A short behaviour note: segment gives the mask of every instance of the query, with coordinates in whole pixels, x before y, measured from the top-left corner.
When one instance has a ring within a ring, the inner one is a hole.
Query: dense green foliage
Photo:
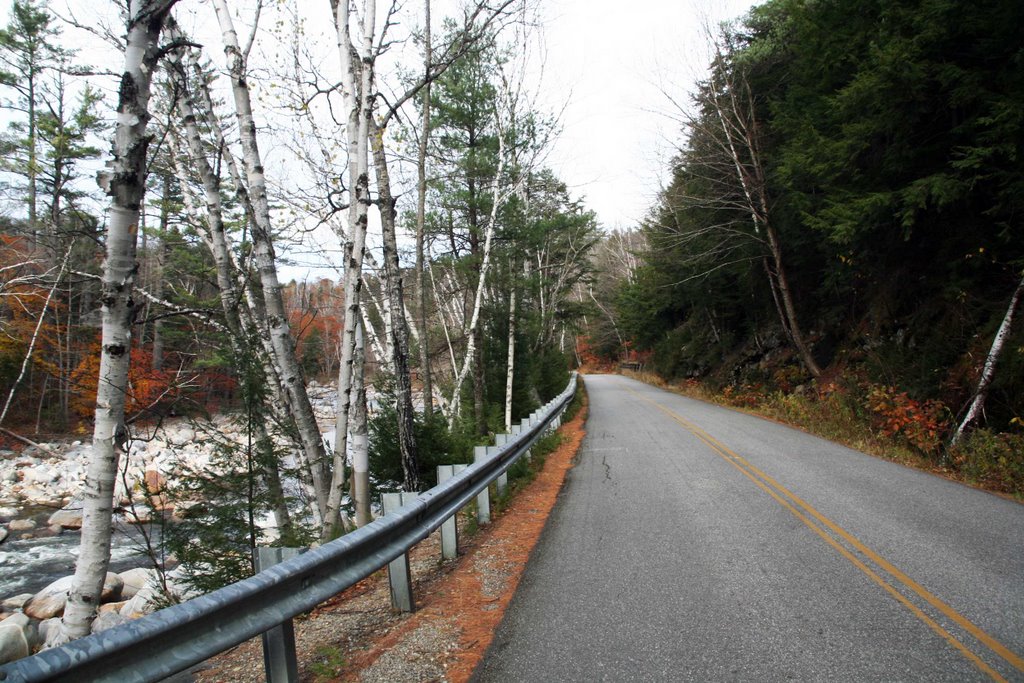
[[[643,265],[613,293],[619,330],[636,348],[651,351],[651,367],[664,376],[702,378],[720,386],[788,390],[812,378],[799,356],[771,284],[775,269],[766,228],[775,230],[796,314],[817,363],[825,368],[822,383],[843,376],[866,392],[880,386],[921,405],[944,405],[943,430],[954,424],[972,396],[984,360],[1024,267],[1024,50],[1020,38],[1024,4],[1008,1],[908,0],[858,3],[772,0],[720,34],[716,59],[694,96],[685,141],[673,163],[671,181],[643,227]],[[1024,335],[1018,324],[1001,358],[985,411],[990,428],[1013,429],[1024,410]],[[754,222],[748,192],[766,196],[760,223]],[[734,131],[734,157],[722,137],[726,124]]]

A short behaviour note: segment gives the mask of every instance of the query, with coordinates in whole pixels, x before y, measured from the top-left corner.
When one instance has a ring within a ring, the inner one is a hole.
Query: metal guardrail
[[[411,503],[347,535],[267,569],[247,579],[142,618],[0,667],[0,681],[34,682],[43,681],[109,681],[118,683],[156,681],[184,670],[315,607],[383,567],[421,541],[474,498],[530,448],[560,416],[575,393],[577,379],[575,372],[565,390],[536,414],[534,419],[524,420],[521,431],[496,448],[493,456],[472,464],[452,478],[423,493]]]

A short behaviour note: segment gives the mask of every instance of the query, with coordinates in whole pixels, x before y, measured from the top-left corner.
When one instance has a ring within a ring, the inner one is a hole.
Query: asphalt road
[[[997,680],[1024,681],[1024,505],[851,450],[768,421],[675,395],[622,377],[588,375],[590,413],[581,453],[488,653],[475,674],[474,681],[972,681]]]

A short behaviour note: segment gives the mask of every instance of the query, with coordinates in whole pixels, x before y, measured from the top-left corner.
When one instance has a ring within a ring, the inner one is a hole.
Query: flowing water
[[[27,508],[18,517],[22,519],[35,519],[38,528],[29,532],[11,531],[7,539],[0,546],[0,599],[24,593],[35,593],[56,579],[73,574],[78,553],[80,536],[79,532],[66,530],[59,535],[45,536],[48,517],[54,512],[53,508]],[[116,572],[139,566],[151,566],[143,553],[144,541],[140,529],[122,522],[117,522],[112,540],[111,561],[111,571]],[[146,531],[154,535],[154,544],[159,540],[159,528],[155,525],[146,525]],[[33,538],[21,539],[23,533],[33,533]]]

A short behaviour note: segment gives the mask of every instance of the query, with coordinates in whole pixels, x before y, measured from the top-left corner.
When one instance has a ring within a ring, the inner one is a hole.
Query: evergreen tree
[[[24,193],[27,209],[29,229],[34,232],[39,231],[37,198],[40,167],[39,132],[40,117],[48,112],[46,105],[53,93],[49,91],[53,72],[66,68],[70,53],[58,47],[60,33],[51,14],[35,0],[13,0],[9,25],[0,31],[0,84],[13,96],[4,99],[2,107],[17,114],[8,133],[0,137],[0,146],[3,152],[0,169],[18,178],[7,191],[12,194]]]

